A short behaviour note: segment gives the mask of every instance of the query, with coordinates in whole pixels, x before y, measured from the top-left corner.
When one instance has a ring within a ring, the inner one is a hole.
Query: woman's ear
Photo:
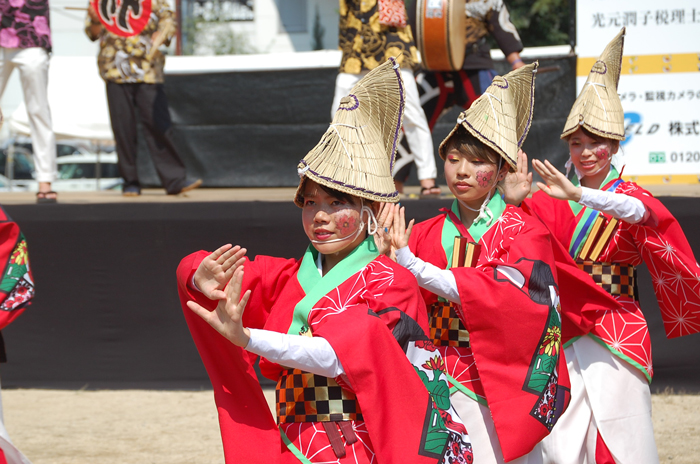
[[[373,201],[368,205],[376,216],[378,217],[380,208],[381,208],[382,202],[378,201]]]
[[[505,162],[501,168],[498,174],[498,180],[499,182],[503,180],[507,175],[511,167],[509,163]]]

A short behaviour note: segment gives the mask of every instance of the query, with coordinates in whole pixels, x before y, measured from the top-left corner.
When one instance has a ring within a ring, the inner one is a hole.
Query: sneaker
[[[187,192],[195,189],[201,186],[203,182],[202,181],[201,179],[197,179],[197,180],[189,184],[184,187],[178,192],[175,194],[179,194]]]
[[[123,196],[132,197],[140,196],[141,195],[141,191],[140,187],[132,185],[131,186],[127,186],[123,187],[123,193],[122,191]]]

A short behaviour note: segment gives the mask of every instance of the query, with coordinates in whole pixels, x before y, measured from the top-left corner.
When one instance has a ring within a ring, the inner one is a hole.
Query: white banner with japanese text
[[[626,139],[622,144],[621,164],[625,165],[625,178],[632,176],[654,176],[686,182],[698,182],[700,173],[700,2],[693,0],[667,0],[663,2],[647,0],[586,0],[577,2],[577,91],[582,88],[593,64],[608,43],[622,27],[626,27],[622,70],[618,90],[625,113]]]

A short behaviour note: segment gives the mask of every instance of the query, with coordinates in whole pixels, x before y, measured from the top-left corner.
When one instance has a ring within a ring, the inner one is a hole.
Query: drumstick
[[[148,61],[152,60],[153,56],[158,49],[164,42],[170,33],[175,30],[175,26],[172,19],[163,20],[164,26],[159,32],[158,36],[153,42],[150,50],[146,56],[146,58]]]
[[[69,10],[82,11],[86,11],[89,9],[86,7],[78,7],[68,6],[64,6],[64,9]]]
[[[549,72],[560,71],[562,67],[558,66],[549,66],[547,67],[541,67],[537,69],[537,74],[547,73]]]

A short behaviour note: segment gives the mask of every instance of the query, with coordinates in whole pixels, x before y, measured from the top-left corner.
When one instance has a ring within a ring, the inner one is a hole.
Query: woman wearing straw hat
[[[549,433],[570,400],[565,359],[560,354],[560,318],[556,274],[549,233],[541,223],[516,207],[506,205],[496,187],[516,164],[517,154],[527,134],[532,118],[536,64],[531,64],[495,79],[487,91],[459,116],[456,127],[440,145],[447,184],[456,198],[451,208],[439,216],[406,229],[402,209],[395,213],[392,241],[398,262],[408,268],[417,278],[428,306],[431,338],[446,361],[452,402],[468,429],[473,446],[475,463],[541,463],[542,457],[539,442]]]
[[[623,53],[624,27],[608,45],[592,68],[587,81],[572,108],[561,137],[568,142],[575,175],[570,180],[547,161],[533,160],[533,166],[543,179],[538,185],[540,191],[524,202],[546,225],[567,251],[560,260],[560,279],[568,263],[581,269],[569,273],[569,284],[562,283],[563,328],[566,356],[572,384],[572,404],[552,434],[543,441],[546,462],[562,464],[588,462],[659,463],[651,419],[651,402],[648,384],[653,374],[650,340],[647,325],[639,305],[635,267],[644,261],[649,267],[668,338],[700,332],[700,268],[678,223],[664,206],[649,193],[632,182],[625,182],[611,161],[625,135],[624,114],[617,90]],[[612,297],[581,312],[571,311],[572,301],[591,299],[601,288]]]
[[[448,383],[441,369],[443,362],[425,334],[427,323],[424,305],[414,278],[405,270],[377,251],[384,239],[373,236],[378,229],[379,203],[398,200],[390,171],[404,103],[402,80],[392,59],[363,78],[342,101],[329,130],[298,166],[301,181],[294,200],[302,210],[302,223],[311,243],[301,261],[259,256],[253,262],[244,258],[245,249],[226,245],[211,254],[202,251],[184,259],[178,269],[179,290],[187,322],[214,387],[227,462],[382,463],[408,462],[413,463],[472,462],[471,446],[464,426],[450,404]],[[252,367],[257,355],[262,356],[260,367],[263,375],[277,382],[277,424],[271,415]],[[380,217],[381,226],[394,210],[388,203]]]

